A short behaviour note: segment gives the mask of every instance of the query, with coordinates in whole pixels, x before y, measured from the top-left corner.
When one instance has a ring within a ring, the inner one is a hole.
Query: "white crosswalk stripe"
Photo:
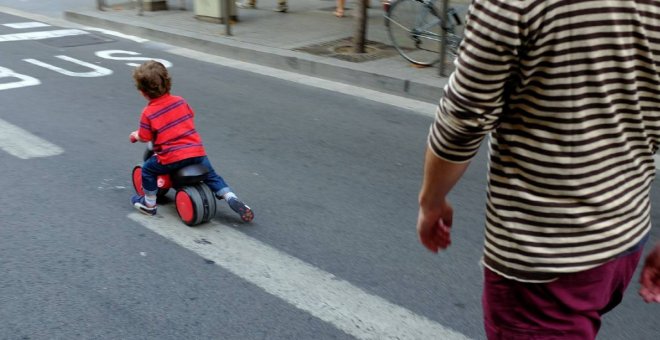
[[[155,232],[196,253],[268,292],[359,339],[468,339],[467,337],[438,323],[369,293],[351,284],[298,259],[273,248],[230,227],[214,222],[193,228],[186,227],[178,218],[173,206],[160,206],[157,217],[146,216],[139,213],[131,213],[128,217]]]
[[[62,148],[43,139],[34,135],[19,127],[0,119],[0,149],[12,155],[21,159],[28,159],[33,158],[55,156],[65,152]]]

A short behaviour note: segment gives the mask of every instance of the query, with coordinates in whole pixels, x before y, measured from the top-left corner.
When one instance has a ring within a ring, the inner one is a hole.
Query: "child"
[[[209,169],[209,176],[204,181],[215,194],[218,199],[225,199],[233,211],[238,213],[243,221],[250,222],[254,216],[252,210],[237,198],[221,176],[214,171],[208,159],[199,134],[195,129],[193,120],[194,112],[184,99],[170,94],[171,84],[171,79],[166,68],[161,63],[151,60],[134,69],[133,76],[137,88],[149,103],[143,110],[140,119],[139,129],[130,134],[129,139],[133,142],[153,142],[154,155],[145,161],[142,168],[142,184],[145,196],[135,195],[131,199],[132,205],[141,212],[150,215],[156,215],[156,197],[158,189],[156,179],[158,175],[172,172],[188,165],[200,163]]]

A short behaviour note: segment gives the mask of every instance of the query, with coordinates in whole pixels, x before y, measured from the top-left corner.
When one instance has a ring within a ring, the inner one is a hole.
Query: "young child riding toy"
[[[237,197],[221,176],[216,173],[208,160],[200,135],[196,130],[193,119],[194,113],[192,109],[182,97],[170,95],[171,79],[165,65],[153,60],[146,62],[135,69],[133,73],[133,77],[137,88],[148,102],[141,114],[138,130],[131,132],[129,138],[131,142],[152,142],[154,154],[145,161],[142,167],[142,185],[145,195],[136,194],[130,199],[133,206],[141,212],[148,215],[155,215],[157,210],[156,203],[158,190],[157,181],[157,175],[167,174],[192,164],[201,164],[210,170],[208,176],[203,182],[213,191],[217,199],[225,199],[232,210],[239,214],[243,221],[250,222],[254,216],[253,211],[241,201]]]

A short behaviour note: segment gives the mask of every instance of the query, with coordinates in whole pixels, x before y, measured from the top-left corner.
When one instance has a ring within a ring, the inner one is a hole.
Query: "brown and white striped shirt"
[[[582,271],[602,264],[640,243],[651,227],[649,190],[655,175],[653,156],[660,144],[660,0],[473,0],[469,10],[464,41],[429,135],[429,144],[435,155],[452,162],[467,162],[474,156],[484,137],[490,134],[490,159],[483,263],[499,274],[522,281],[548,281],[563,273]]]

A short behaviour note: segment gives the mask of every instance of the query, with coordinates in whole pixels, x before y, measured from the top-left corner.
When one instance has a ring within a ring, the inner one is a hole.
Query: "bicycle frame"
[[[428,30],[437,25],[447,32],[450,28],[443,24],[443,19],[434,6],[434,0],[413,0],[422,4],[423,4],[424,10],[417,13],[415,28],[409,30],[404,26],[395,21],[388,15],[390,6],[392,2],[387,1],[384,5],[386,25],[388,21],[411,33],[412,38],[416,41],[416,45],[420,43],[419,38],[420,37],[435,41],[441,42],[442,36],[440,35]],[[455,9],[451,7],[447,9],[447,15],[455,21],[454,25],[461,25],[461,21]],[[428,16],[429,14],[436,18],[428,22],[425,25],[419,26],[419,24],[424,22],[424,18]]]

